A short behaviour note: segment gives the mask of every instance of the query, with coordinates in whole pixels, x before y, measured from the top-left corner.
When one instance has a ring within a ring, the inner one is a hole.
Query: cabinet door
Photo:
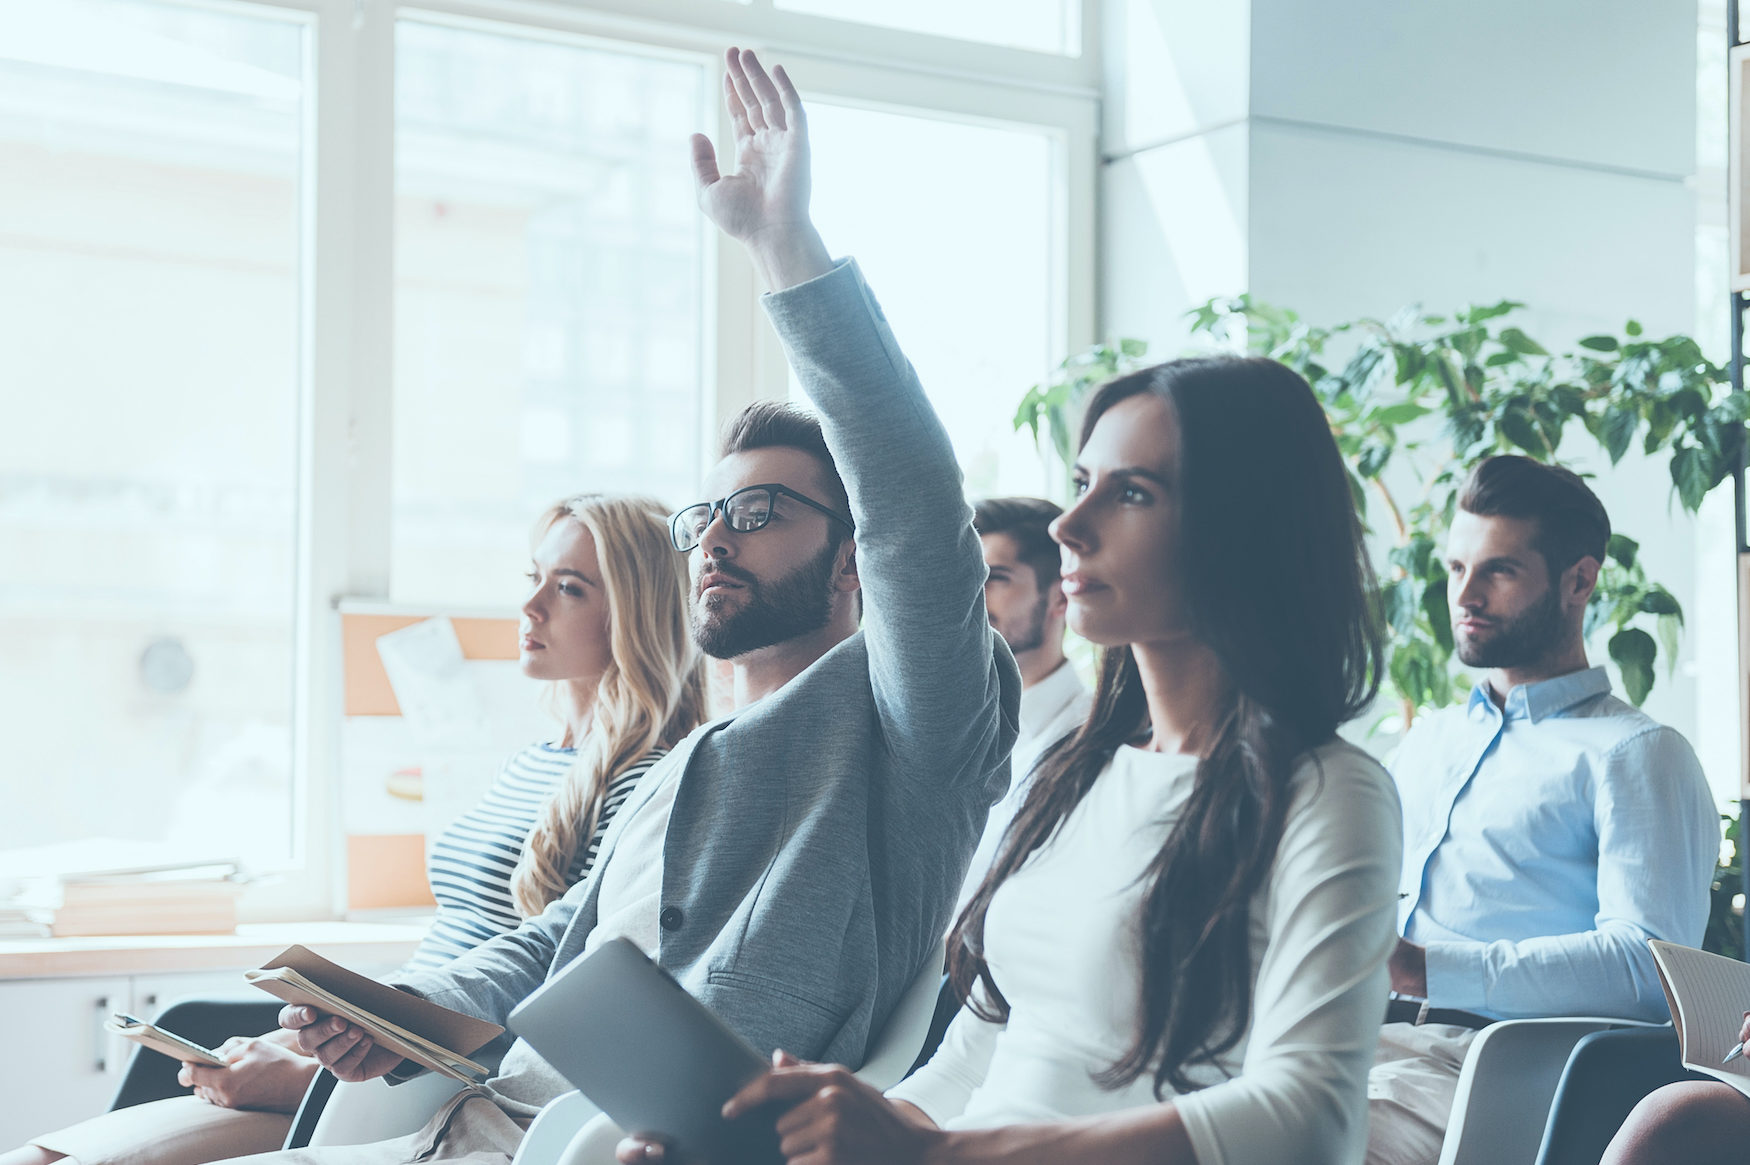
[[[9,1148],[25,1143],[30,1137],[53,1131],[106,1111],[133,1045],[103,1031],[102,1024],[113,1011],[126,1011],[131,1004],[128,978],[101,978],[18,980],[0,982],[0,1014],[6,1017],[5,1055],[0,1055],[0,1143]]]

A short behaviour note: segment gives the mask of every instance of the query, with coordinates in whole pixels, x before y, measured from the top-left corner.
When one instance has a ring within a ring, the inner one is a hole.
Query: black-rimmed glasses
[[[717,501],[701,501],[681,510],[671,518],[671,539],[677,551],[688,552],[698,546],[705,531],[720,511],[731,530],[738,533],[750,533],[764,528],[770,521],[780,495],[794,499],[855,531],[854,523],[849,517],[780,484],[768,483],[744,487]]]

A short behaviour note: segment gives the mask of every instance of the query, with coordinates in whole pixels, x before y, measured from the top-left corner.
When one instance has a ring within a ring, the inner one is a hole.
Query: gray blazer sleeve
[[[572,886],[568,893],[548,905],[541,914],[528,918],[515,930],[494,937],[440,968],[395,978],[392,985],[409,990],[437,1004],[503,1024],[511,1010],[545,981],[562,939],[580,907],[591,881],[586,879]]]
[[[827,275],[764,297],[765,305],[804,389],[821,414],[825,436],[850,498],[865,607],[864,628],[876,705],[890,749],[908,762],[895,767],[900,774],[968,781],[984,778],[1003,763],[1016,735],[1019,677],[1011,656],[989,626],[983,596],[986,569],[950,441],[854,261],[843,260]]]

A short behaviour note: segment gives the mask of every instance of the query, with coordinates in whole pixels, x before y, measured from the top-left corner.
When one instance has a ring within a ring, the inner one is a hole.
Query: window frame
[[[292,730],[292,863],[247,891],[239,910],[246,922],[336,917],[345,910],[339,781],[342,709],[339,607],[386,602],[390,579],[395,170],[394,86],[396,21],[404,18],[575,43],[624,47],[701,61],[719,144],[731,135],[720,101],[723,50],[733,44],[754,47],[787,63],[806,92],[836,102],[952,120],[1044,131],[1053,139],[1060,229],[1053,245],[1057,291],[1052,309],[1059,356],[1092,343],[1096,336],[1095,235],[1099,75],[1096,0],[1083,0],[1080,56],[1046,54],[778,10],[768,0],[352,0],[165,0],[170,3],[241,12],[280,11],[309,22],[299,318],[298,538]],[[703,276],[701,448],[707,457],[719,422],[754,399],[786,397],[788,369],[780,344],[763,317],[755,273],[738,245],[710,231]]]

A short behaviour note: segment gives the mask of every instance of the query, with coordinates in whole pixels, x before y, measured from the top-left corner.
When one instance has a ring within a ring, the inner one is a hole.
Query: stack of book
[[[23,879],[12,899],[0,904],[0,937],[25,937],[55,937],[148,934],[206,934],[234,932],[237,922],[237,898],[241,888],[240,868],[233,862],[55,875]]]

